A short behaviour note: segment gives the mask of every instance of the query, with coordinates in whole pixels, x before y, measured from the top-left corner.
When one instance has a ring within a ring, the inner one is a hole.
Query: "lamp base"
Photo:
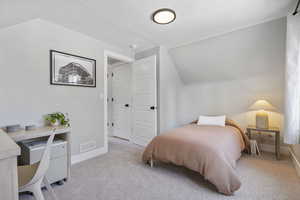
[[[256,115],[256,128],[264,129],[268,129],[269,127],[269,121],[268,114],[265,112],[258,112]]]

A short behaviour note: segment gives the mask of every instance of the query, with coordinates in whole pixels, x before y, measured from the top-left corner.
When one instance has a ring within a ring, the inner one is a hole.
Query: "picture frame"
[[[67,53],[55,50],[50,50],[50,84],[53,85],[74,86],[85,87],[96,87],[96,60],[94,59]]]

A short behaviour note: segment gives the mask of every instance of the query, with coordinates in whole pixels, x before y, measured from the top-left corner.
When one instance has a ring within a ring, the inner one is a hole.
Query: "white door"
[[[132,136],[132,141],[136,144],[146,146],[157,134],[157,94],[156,71],[156,59],[155,55],[150,57],[146,58],[135,61],[132,66],[132,129],[133,127]]]
[[[113,136],[119,137],[125,139],[130,139],[131,131],[131,64],[124,64],[113,68],[112,85],[112,121],[113,125],[112,128]]]

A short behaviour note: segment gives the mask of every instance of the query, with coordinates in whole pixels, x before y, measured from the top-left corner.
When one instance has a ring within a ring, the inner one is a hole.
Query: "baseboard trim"
[[[289,148],[289,150],[291,157],[292,160],[297,173],[300,178],[300,159],[299,161],[291,148]]]
[[[73,165],[93,158],[99,156],[108,152],[108,149],[105,147],[101,147],[103,148],[99,148],[86,152],[71,156],[71,164]]]

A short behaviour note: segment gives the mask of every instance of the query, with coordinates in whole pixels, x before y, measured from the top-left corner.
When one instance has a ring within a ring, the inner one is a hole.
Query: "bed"
[[[196,123],[192,123],[179,128],[174,129],[155,137],[147,146],[143,154],[143,161],[146,163],[153,163],[153,161],[159,161],[167,163],[171,163],[179,166],[183,166],[187,168],[200,173],[205,179],[214,184],[219,192],[226,195],[231,195],[240,188],[241,183],[235,171],[236,162],[240,157],[242,151],[249,150],[249,140],[242,130],[232,121],[226,119],[226,126],[222,127],[220,126],[198,125]]]

